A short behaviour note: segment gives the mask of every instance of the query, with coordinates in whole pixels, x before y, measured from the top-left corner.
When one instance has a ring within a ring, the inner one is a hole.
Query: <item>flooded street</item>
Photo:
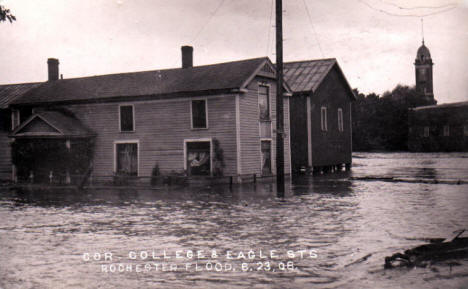
[[[468,284],[468,259],[436,264],[426,268],[383,270],[384,257],[426,242],[426,238],[451,238],[454,231],[468,227],[468,160],[468,153],[432,154],[388,153],[354,153],[352,171],[322,176],[297,178],[287,187],[286,199],[277,199],[274,184],[247,184],[235,186],[230,190],[227,186],[135,190],[121,189],[94,189],[81,192],[59,190],[26,192],[0,188],[0,288],[318,288],[466,288]],[[386,180],[394,177],[397,181]]]

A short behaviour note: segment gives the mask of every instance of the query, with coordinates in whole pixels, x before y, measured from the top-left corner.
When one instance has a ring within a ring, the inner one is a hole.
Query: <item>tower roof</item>
[[[430,59],[431,57],[429,49],[425,46],[424,41],[423,41],[421,46],[418,48],[417,53],[417,59],[423,61],[426,59]]]

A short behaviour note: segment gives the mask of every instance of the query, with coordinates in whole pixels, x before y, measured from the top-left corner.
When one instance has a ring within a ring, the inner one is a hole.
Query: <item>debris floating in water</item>
[[[464,230],[456,231],[457,235],[450,241],[444,242],[444,239],[433,239],[431,243],[418,246],[414,248],[404,251],[404,253],[396,253],[391,256],[385,258],[385,263],[384,268],[388,269],[392,268],[405,266],[410,267],[425,267],[430,263],[468,257],[468,237],[460,238],[459,236],[464,233],[465,229]]]

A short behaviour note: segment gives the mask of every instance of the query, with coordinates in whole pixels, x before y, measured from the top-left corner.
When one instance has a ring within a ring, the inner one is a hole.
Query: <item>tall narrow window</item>
[[[270,175],[272,174],[271,155],[271,141],[267,140],[263,140],[265,141],[261,141],[262,164],[262,175]]]
[[[445,136],[449,136],[450,134],[450,129],[449,125],[445,125],[443,128],[443,135]]]
[[[270,119],[270,102],[269,87],[264,85],[260,85],[259,87],[258,94],[259,112],[259,116],[260,120],[267,121],[271,120]]]
[[[202,100],[192,100],[191,104],[192,122],[192,128],[196,129],[199,128],[207,128],[207,103],[205,99],[200,99]]]
[[[327,131],[327,108],[323,106],[321,108],[321,130],[323,131]]]
[[[464,136],[468,136],[468,124],[465,124],[464,127]]]
[[[344,131],[343,118],[343,113],[342,108],[338,108],[338,129],[341,133],[342,132]]]
[[[429,127],[427,126],[425,127],[424,128],[424,132],[423,136],[425,137],[429,137]]]
[[[124,105],[120,106],[120,131],[123,132],[129,132],[134,131],[134,109],[133,105]]]

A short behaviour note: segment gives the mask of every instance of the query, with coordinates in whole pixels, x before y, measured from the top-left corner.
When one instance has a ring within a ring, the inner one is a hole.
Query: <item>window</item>
[[[186,143],[186,151],[187,173],[190,175],[211,175],[211,148],[210,150],[211,145],[210,141],[190,141]]]
[[[206,99],[202,99],[198,100],[192,100],[191,104],[192,122],[192,128],[195,129],[203,128],[207,128],[207,103]]]
[[[262,140],[261,143],[261,149],[262,159],[261,157],[262,163],[262,175],[270,175],[272,174],[271,155],[271,141],[269,140]]]
[[[464,136],[468,136],[468,124],[465,124],[464,127]]]
[[[18,110],[12,110],[11,113],[11,129],[12,131],[17,127],[20,125],[20,111]]]
[[[429,127],[425,126],[427,127],[424,127],[424,132],[423,136],[425,137],[429,137]]]
[[[267,121],[271,120],[270,119],[270,102],[269,87],[264,85],[260,85],[259,87],[258,94],[259,112],[259,116],[260,120]]]
[[[10,120],[7,121],[12,131],[22,124],[25,121],[33,114],[33,112],[32,108],[28,107],[24,108],[14,109],[11,110],[11,116]]]
[[[1,131],[7,132],[11,130],[11,118],[10,111],[6,109],[0,109],[0,127]]]
[[[138,143],[116,143],[115,151],[116,153],[116,173],[124,175],[133,176],[138,176]]]
[[[120,131],[123,132],[130,132],[134,131],[134,109],[133,105],[123,105],[119,107],[120,111]]]
[[[342,108],[338,108],[338,129],[341,133],[342,132],[344,131],[343,118],[343,113]]]
[[[323,131],[327,131],[327,108],[323,106],[321,108],[321,130]]]
[[[449,125],[445,125],[443,128],[443,136],[449,136],[450,134],[450,129]]]

